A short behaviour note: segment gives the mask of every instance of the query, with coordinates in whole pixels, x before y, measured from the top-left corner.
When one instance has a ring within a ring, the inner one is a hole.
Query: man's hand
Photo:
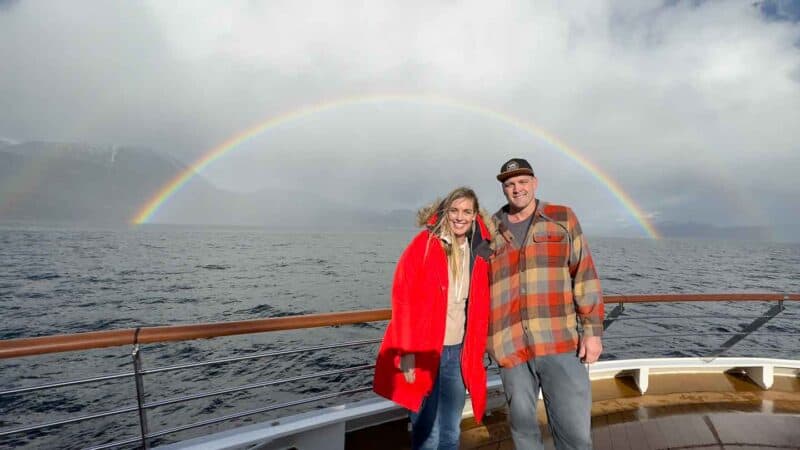
[[[601,338],[596,336],[591,336],[589,337],[581,337],[579,345],[579,349],[578,356],[582,362],[590,364],[597,361],[603,349]]]
[[[410,384],[414,383],[415,379],[415,356],[412,352],[411,354],[405,354],[401,356],[400,364],[400,368],[403,373],[406,382]]]

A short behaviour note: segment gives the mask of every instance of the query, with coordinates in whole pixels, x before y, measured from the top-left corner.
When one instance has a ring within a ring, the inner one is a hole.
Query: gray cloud
[[[758,6],[761,12],[768,18],[772,20],[796,22],[800,21],[800,3],[794,0],[766,0],[764,1],[756,2],[754,5]]]
[[[764,222],[780,223],[799,220],[777,201],[799,195],[790,168],[797,168],[800,134],[800,50],[795,46],[800,34],[791,3],[691,2],[511,2],[497,5],[476,1],[426,3],[422,5],[370,2],[193,2],[189,5],[161,2],[115,3],[102,2],[50,3],[0,1],[0,99],[0,135],[12,138],[146,145],[188,161],[252,125],[304,106],[361,95],[384,93],[436,94],[499,111],[553,133],[610,176],[648,213],[658,220],[681,221],[688,210],[695,220],[720,223],[743,219],[735,210],[754,195],[765,199]],[[585,220],[599,227],[634,226],[629,213],[602,183],[553,145],[505,122],[444,106],[389,102],[345,106],[293,121],[249,141],[203,172],[212,182],[227,189],[252,190],[277,186],[317,189],[338,200],[379,208],[414,207],[457,184],[473,184],[492,206],[503,201],[493,174],[508,156],[530,157],[542,178],[541,196],[573,204]]]
[[[0,12],[11,9],[13,7],[19,3],[19,0],[0,0]]]

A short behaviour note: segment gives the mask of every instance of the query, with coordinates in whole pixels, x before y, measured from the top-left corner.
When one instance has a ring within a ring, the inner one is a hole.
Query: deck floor
[[[612,380],[593,384],[592,437],[595,450],[733,449],[800,449],[800,379],[780,381],[775,390],[763,391],[734,376],[726,375],[692,379],[695,384],[709,389],[700,392],[684,393],[676,392],[682,383],[680,377],[662,377],[652,391],[642,396],[625,380]],[[473,450],[514,450],[505,410],[498,410],[487,416],[483,424],[478,427],[471,418],[462,422],[461,448]],[[410,449],[408,421],[399,421],[346,435],[347,450],[375,449],[379,448],[383,450]],[[538,416],[546,449],[555,449],[548,429],[541,401]]]
[[[619,417],[607,416],[593,417],[592,437],[595,450],[732,449],[800,449],[800,414],[773,414],[737,411],[726,405],[705,405],[701,408],[682,408],[670,415],[663,411],[661,416],[648,419],[618,422]],[[510,436],[505,414],[496,412],[488,418],[485,425],[477,427],[463,422],[461,448],[475,450],[513,450],[514,446]],[[383,425],[373,433],[348,436],[346,448],[351,450],[380,448],[387,449],[410,449],[407,421]],[[555,448],[546,424],[541,425],[546,450]]]

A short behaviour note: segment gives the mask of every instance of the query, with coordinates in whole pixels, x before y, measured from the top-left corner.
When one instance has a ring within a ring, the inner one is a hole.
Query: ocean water
[[[0,339],[7,339],[145,326],[243,320],[299,314],[388,307],[394,263],[415,231],[360,233],[277,233],[254,229],[192,228],[148,226],[135,229],[99,230],[5,225],[0,230]],[[660,240],[589,238],[605,294],[755,292],[800,293],[800,244],[699,240]],[[745,328],[774,305],[747,303],[626,305],[623,319],[612,322],[606,331],[604,359],[665,356],[763,356],[800,359],[800,304],[792,303],[754,333],[729,347],[733,333]],[[144,377],[147,402],[374,362],[375,344],[347,349],[302,352],[286,356],[151,374]],[[253,353],[284,350],[381,337],[385,323],[141,346],[145,369]],[[372,372],[368,370],[258,388],[149,409],[148,422],[153,431],[305,397],[368,386]],[[75,417],[136,404],[133,380],[126,378],[98,384],[72,386],[31,394],[0,395],[0,431],[33,424]],[[93,351],[0,360],[0,391],[52,382],[132,371],[131,347],[118,347]],[[82,448],[138,435],[137,413],[125,413],[108,418],[0,437],[0,447],[49,448]],[[334,399],[177,433],[156,440],[161,443],[343,401]]]

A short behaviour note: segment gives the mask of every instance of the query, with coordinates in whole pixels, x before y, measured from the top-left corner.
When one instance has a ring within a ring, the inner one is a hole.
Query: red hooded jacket
[[[401,255],[396,268],[392,291],[392,317],[389,323],[377,358],[373,386],[376,393],[399,404],[417,413],[425,396],[431,391],[438,372],[440,357],[443,347],[448,299],[448,280],[449,275],[447,258],[438,238],[426,229],[419,233]],[[482,361],[487,340],[489,304],[488,262],[475,251],[479,243],[489,241],[490,237],[482,218],[477,216],[478,229],[471,241],[473,261],[466,315],[466,327],[461,356],[462,375],[471,400],[476,421],[481,422],[486,402],[486,371]],[[407,383],[400,369],[400,356],[408,353],[415,353],[415,382]]]

